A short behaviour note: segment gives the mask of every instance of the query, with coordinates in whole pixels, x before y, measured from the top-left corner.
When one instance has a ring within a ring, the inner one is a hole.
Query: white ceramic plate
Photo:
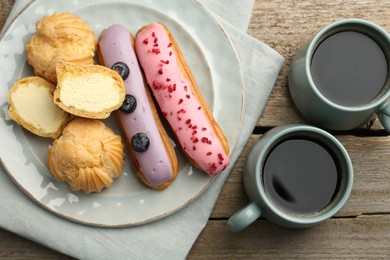
[[[163,191],[154,191],[144,186],[137,178],[127,158],[124,168],[124,175],[117,179],[110,188],[96,194],[85,195],[80,192],[71,192],[66,184],[56,182],[47,169],[47,150],[53,140],[38,137],[24,130],[12,121],[7,114],[7,91],[17,79],[33,74],[31,67],[26,64],[25,44],[35,30],[35,23],[44,16],[57,12],[68,11],[80,16],[83,20],[87,21],[97,37],[103,29],[115,23],[125,24],[134,35],[141,26],[158,21],[164,23],[169,28],[182,50],[184,56],[193,72],[202,93],[221,127],[225,133],[232,151],[239,134],[243,110],[243,86],[237,58],[228,38],[216,22],[200,4],[194,1],[172,0],[167,1],[155,0],[141,0],[113,1],[105,0],[61,1],[39,0],[34,2],[17,17],[0,39],[0,68],[1,74],[0,85],[3,89],[0,93],[0,135],[1,141],[0,158],[9,175],[22,190],[37,203],[58,215],[80,223],[97,226],[116,227],[138,225],[150,222],[167,216],[186,206],[206,190],[213,181],[212,177],[193,168],[184,158],[178,148],[180,168],[179,176],[169,188]],[[114,119],[109,119],[105,121],[117,133],[121,133]]]

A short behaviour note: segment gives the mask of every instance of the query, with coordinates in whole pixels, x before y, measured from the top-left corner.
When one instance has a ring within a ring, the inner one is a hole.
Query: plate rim
[[[204,185],[200,191],[182,204],[173,209],[157,215],[135,223],[119,224],[105,224],[90,222],[61,213],[61,211],[55,210],[46,205],[33,195],[21,184],[14,177],[1,157],[0,158],[0,163],[9,177],[20,190],[39,206],[56,216],[58,216],[74,223],[95,227],[110,228],[118,228],[139,226],[160,220],[172,215],[193,203],[196,200],[205,193],[224,172],[222,172],[215,176],[211,176],[209,181]],[[215,24],[223,34],[229,44],[229,48],[233,51],[234,55],[235,61],[239,69],[238,74],[240,82],[241,95],[240,99],[241,103],[239,122],[238,129],[230,147],[229,156],[231,156],[237,147],[237,143],[243,126],[245,99],[244,95],[245,85],[242,69],[238,53],[234,44],[230,36],[212,12],[202,3],[198,0],[192,0],[194,3],[199,5],[200,7]],[[0,38],[0,42],[2,41],[18,18],[34,4],[40,1],[38,0],[32,0],[27,4],[18,12],[14,16],[7,24],[5,28],[3,28]],[[166,14],[159,10],[149,7],[149,8],[162,13],[172,19],[173,19],[170,15]],[[116,3],[121,3],[136,4],[131,2],[120,1]],[[229,167],[233,167],[233,161]],[[109,2],[105,2],[106,5]]]

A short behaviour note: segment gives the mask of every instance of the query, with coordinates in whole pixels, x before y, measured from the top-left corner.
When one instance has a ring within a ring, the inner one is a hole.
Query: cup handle
[[[260,209],[256,203],[255,202],[251,202],[243,208],[241,209],[232,216],[229,218],[228,223],[230,230],[234,232],[237,232],[242,230],[248,226],[252,223],[259,217],[260,217],[262,213]]]
[[[386,103],[377,113],[378,117],[381,123],[387,132],[390,133],[390,103]]]

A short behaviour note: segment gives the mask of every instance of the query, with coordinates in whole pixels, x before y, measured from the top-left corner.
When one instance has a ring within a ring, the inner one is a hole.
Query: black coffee
[[[317,212],[324,208],[331,202],[338,190],[340,179],[336,162],[330,152],[317,142],[306,139],[289,139],[280,143],[271,151],[266,160],[263,170],[263,182],[266,194],[273,202],[278,207],[288,212],[296,214],[308,214]]]
[[[355,106],[365,104],[371,101],[380,93],[384,86],[388,75],[388,66],[386,57],[380,46],[370,37],[362,33],[354,31],[343,31],[334,34],[326,38],[316,49],[313,56],[311,66],[311,73],[314,83],[323,95],[335,103],[347,106]]]

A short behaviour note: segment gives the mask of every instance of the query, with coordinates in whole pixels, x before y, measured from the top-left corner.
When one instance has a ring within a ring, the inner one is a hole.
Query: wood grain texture
[[[288,87],[288,79],[287,75],[292,59],[301,47],[305,45],[315,33],[328,24],[334,21],[345,18],[359,18],[366,19],[378,24],[388,31],[390,30],[390,19],[386,18],[390,16],[390,2],[383,0],[366,0],[362,1],[356,0],[307,0],[303,1],[295,0],[263,0],[261,1],[255,1],[254,9],[248,33],[254,37],[269,45],[285,57],[285,62],[276,84],[272,92],[264,112],[258,123],[259,126],[272,126],[300,122],[307,122],[299,113],[294,106],[289,94]],[[372,127],[374,129],[382,128],[377,121]]]
[[[289,96],[287,81],[288,68],[296,52],[322,27],[335,20],[352,17],[368,19],[390,31],[390,1],[356,0],[304,0],[256,0],[248,33],[267,44],[283,55],[286,60],[255,132],[248,141],[245,148],[223,188],[207,225],[189,253],[188,259],[279,259],[288,258],[311,259],[355,259],[390,258],[390,137],[383,131],[379,123],[375,121],[370,131],[362,130],[343,132],[333,132],[348,150],[354,166],[355,178],[352,194],[344,208],[333,218],[313,228],[301,230],[293,230],[280,228],[263,219],[259,219],[249,228],[237,234],[228,230],[226,221],[236,211],[249,202],[242,183],[242,177],[246,158],[250,149],[263,133],[271,127],[293,123],[306,123],[295,108]],[[71,259],[71,258],[0,228],[0,259]],[[0,28],[1,28],[15,0],[1,0],[0,5]]]
[[[226,221],[210,220],[203,233],[199,238],[194,246],[188,259],[309,259],[388,259],[390,256],[390,248],[389,244],[390,234],[390,216],[365,216],[354,218],[332,219],[314,227],[307,229],[296,230],[280,228],[264,220],[258,220],[249,228],[239,233],[231,233],[226,226]]]
[[[3,28],[3,26],[13,5],[15,1],[16,0],[4,0],[0,1],[0,28]]]
[[[44,260],[48,259],[53,260],[59,260],[72,259],[72,258],[40,245],[34,242],[28,240],[24,238],[2,229],[0,229],[0,259],[19,259],[23,260],[32,259],[40,259]]]

